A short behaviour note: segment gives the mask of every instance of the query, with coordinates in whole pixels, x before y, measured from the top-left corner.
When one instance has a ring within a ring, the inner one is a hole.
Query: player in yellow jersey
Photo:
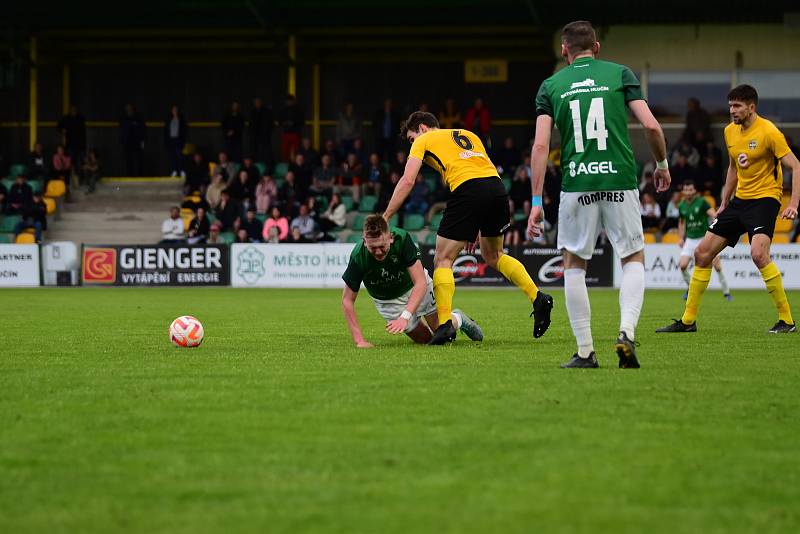
[[[524,292],[532,303],[534,322],[533,334],[535,338],[542,336],[549,327],[553,298],[539,290],[520,261],[503,252],[503,234],[511,225],[507,192],[479,137],[468,130],[452,129],[440,129],[436,117],[430,113],[418,111],[411,114],[401,127],[401,135],[412,144],[406,167],[383,216],[387,221],[399,210],[412,188],[423,162],[438,171],[451,193],[437,234],[433,278],[433,283],[439,326],[429,344],[443,344],[455,339],[456,330],[450,319],[455,286],[452,266],[460,251],[475,242],[480,233],[480,251],[487,264],[501,273]]]
[[[770,249],[775,223],[780,211],[783,181],[781,163],[792,169],[792,196],[788,206],[781,215],[785,220],[797,218],[800,198],[800,163],[788,146],[784,136],[773,123],[759,116],[756,112],[758,97],[756,90],[748,85],[740,85],[729,92],[728,97],[732,123],[725,128],[724,135],[730,158],[730,163],[719,209],[714,220],[694,253],[695,263],[684,313],[681,319],[656,331],[661,333],[672,332],[695,332],[697,314],[701,298],[710,281],[712,261],[726,246],[734,247],[744,232],[749,235],[752,260],[759,269],[778,312],[778,321],[768,332],[773,333],[790,333],[796,329],[782,281],[781,273],[771,260]]]

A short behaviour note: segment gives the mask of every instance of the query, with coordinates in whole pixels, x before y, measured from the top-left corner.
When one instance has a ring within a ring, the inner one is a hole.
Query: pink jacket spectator
[[[268,241],[271,228],[277,227],[279,231],[279,240],[284,241],[288,237],[289,229],[288,219],[282,216],[277,219],[271,217],[266,220],[263,228],[262,235],[264,240]]]

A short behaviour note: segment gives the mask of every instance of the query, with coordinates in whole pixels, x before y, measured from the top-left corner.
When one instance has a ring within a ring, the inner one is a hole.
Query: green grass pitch
[[[357,305],[367,339],[379,346],[366,352],[353,348],[341,314],[338,291],[201,289],[52,289],[0,291],[0,532],[379,532],[383,533],[468,532],[797,532],[800,526],[800,335],[768,336],[776,314],[766,292],[735,292],[732,304],[713,291],[705,295],[697,334],[655,335],[653,330],[679,315],[683,302],[678,291],[648,291],[639,329],[641,370],[619,370],[611,345],[619,322],[616,291],[591,290],[595,341],[602,370],[562,370],[557,366],[575,351],[561,292],[555,292],[554,324],[544,338],[532,340],[528,303],[516,290],[457,291],[455,302],[483,326],[487,341],[475,345],[462,336],[450,347],[416,347],[407,338],[388,336],[365,294]],[[204,323],[207,338],[199,349],[176,349],[168,342],[167,327],[174,316],[193,313]],[[788,295],[799,316],[800,291]]]

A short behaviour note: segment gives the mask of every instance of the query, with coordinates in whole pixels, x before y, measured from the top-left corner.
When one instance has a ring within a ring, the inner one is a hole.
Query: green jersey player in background
[[[425,344],[429,342],[439,325],[431,278],[422,265],[420,250],[405,230],[389,227],[381,215],[369,215],[364,222],[363,239],[353,250],[347,267],[342,277],[346,284],[342,299],[343,311],[354,342],[358,348],[369,348],[374,347],[363,336],[355,311],[355,303],[362,281],[378,312],[387,322],[386,331],[391,334],[405,333],[416,343]],[[475,341],[482,341],[483,335],[480,326],[458,309],[451,312],[452,325]]]
[[[709,217],[715,217],[715,211],[699,193],[694,181],[688,180],[682,184],[683,201],[678,206],[680,215],[679,228],[679,233],[681,240],[679,244],[682,248],[679,260],[679,268],[688,287],[691,281],[691,274],[688,268],[690,263],[694,256],[694,252],[708,229]],[[713,260],[712,264],[717,273],[725,299],[731,302],[732,298],[727,281],[722,270],[721,260],[718,256]],[[686,300],[688,296],[688,289],[683,298]]]
[[[575,21],[563,27],[561,54],[567,59],[568,65],[542,83],[536,98],[537,121],[535,139],[531,157],[533,198],[527,233],[533,237],[540,235],[543,212],[541,197],[553,123],[560,130],[561,146],[562,189],[558,225],[558,248],[563,251],[565,298],[571,325],[578,344],[578,352],[561,367],[576,368],[598,368],[591,332],[591,313],[585,278],[587,262],[591,257],[600,232],[604,230],[622,264],[620,295],[621,322],[615,346],[621,368],[639,368],[634,339],[644,295],[644,239],[640,213],[636,167],[628,132],[628,109],[643,126],[648,143],[657,164],[655,175],[657,191],[666,191],[670,184],[664,135],[643,97],[639,81],[630,69],[621,65],[596,59],[600,48],[594,29],[588,21]]]

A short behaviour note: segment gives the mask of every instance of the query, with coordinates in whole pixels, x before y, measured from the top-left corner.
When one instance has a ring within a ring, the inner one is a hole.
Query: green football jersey
[[[378,261],[367,249],[363,242],[358,243],[352,251],[349,263],[342,277],[349,288],[355,292],[359,291],[362,281],[370,296],[379,300],[392,300],[400,297],[413,288],[413,282],[408,272],[408,268],[421,259],[421,252],[409,234],[404,230],[392,227],[390,231],[393,237],[393,241],[386,256],[383,261]]]
[[[708,227],[708,211],[711,207],[702,196],[698,196],[689,203],[685,200],[680,203],[678,207],[681,219],[685,222],[685,228],[686,238],[694,239],[704,237]]]
[[[578,59],[543,82],[536,97],[536,107],[537,115],[545,114],[551,116],[560,132],[561,146],[562,190],[568,192],[584,192],[637,189],[637,171],[628,131],[628,101],[644,100],[639,81],[630,69],[622,65],[587,57]]]

